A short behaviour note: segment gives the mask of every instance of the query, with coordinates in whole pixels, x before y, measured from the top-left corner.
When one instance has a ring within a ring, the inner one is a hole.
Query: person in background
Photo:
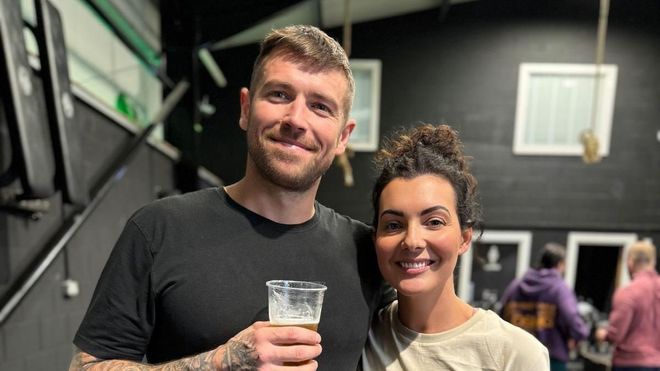
[[[614,351],[612,361],[612,371],[660,371],[660,277],[655,269],[656,259],[656,248],[652,243],[645,241],[638,241],[631,246],[627,253],[627,267],[632,279],[629,285],[619,288],[613,295],[611,312],[609,314],[607,327],[597,328],[595,336],[597,341],[608,341],[614,345]]]
[[[530,332],[544,344],[549,350],[552,371],[566,371],[569,358],[569,350],[575,347],[577,342],[587,338],[589,330],[579,313],[575,295],[562,278],[565,267],[565,249],[562,245],[550,242],[544,245],[538,267],[528,270],[522,278],[512,281],[504,292],[501,299],[502,307],[502,317],[507,321]]]
[[[480,223],[480,207],[477,197],[477,181],[470,171],[457,132],[446,125],[435,126],[426,124],[403,132],[388,142],[377,155],[376,162],[380,174],[373,190],[374,226],[374,238],[379,268],[387,282],[396,289],[398,299],[378,313],[372,325],[364,351],[362,365],[364,370],[472,370],[543,371],[549,369],[548,353],[545,347],[530,334],[504,321],[494,312],[472,307],[455,294],[454,275],[458,257],[470,248],[474,227]]]
[[[77,348],[70,370],[276,370],[286,362],[303,362],[286,370],[353,370],[358,366],[372,314],[379,303],[382,278],[377,270],[369,226],[339,214],[315,201],[320,181],[336,155],[343,153],[356,122],[348,118],[355,86],[346,54],[338,43],[314,26],[292,26],[272,31],[265,38],[254,66],[250,88],[240,90],[240,127],[246,132],[248,152],[245,176],[239,181],[223,188],[215,188],[162,199],[139,210],[128,221],[102,273],[87,312],[73,341]],[[327,287],[318,333],[301,327],[269,327],[266,281],[274,279],[322,281]]]

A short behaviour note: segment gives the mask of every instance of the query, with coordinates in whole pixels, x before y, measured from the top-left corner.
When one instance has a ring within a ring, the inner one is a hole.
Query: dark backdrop
[[[382,59],[381,133],[386,135],[396,128],[420,122],[449,123],[460,131],[467,153],[474,156],[474,171],[479,180],[487,227],[503,229],[532,229],[629,231],[651,234],[660,230],[660,145],[656,137],[660,112],[660,3],[653,1],[612,1],[604,62],[619,66],[610,155],[597,165],[584,165],[580,157],[514,156],[512,150],[518,67],[521,62],[594,63],[598,15],[598,1],[477,1],[453,6],[445,16],[437,9],[353,26],[352,57]],[[218,112],[201,120],[203,131],[198,149],[202,164],[230,183],[243,175],[246,151],[244,135],[238,126],[238,90],[248,84],[252,63],[258,51],[257,44],[215,52],[216,56],[230,83],[225,89],[215,88],[204,70],[200,72],[201,92],[209,95]],[[343,187],[341,169],[333,165],[323,180],[318,197],[320,201],[344,213],[365,221],[371,220],[370,191],[374,176],[371,163],[373,152],[357,153],[351,161],[357,184],[351,188]],[[341,29],[331,29],[330,33],[341,41]]]

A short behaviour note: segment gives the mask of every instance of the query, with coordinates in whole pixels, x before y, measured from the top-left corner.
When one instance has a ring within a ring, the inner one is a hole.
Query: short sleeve
[[[151,286],[151,271],[153,260],[149,247],[149,242],[132,218],[126,225],[112,251],[99,280],[86,313],[73,342],[81,350],[101,359],[124,359],[141,361],[146,351],[153,328],[154,318],[154,297]]]

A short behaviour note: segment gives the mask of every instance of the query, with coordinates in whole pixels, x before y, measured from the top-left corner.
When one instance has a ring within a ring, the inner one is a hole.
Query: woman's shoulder
[[[518,370],[530,369],[539,370],[546,370],[549,365],[548,350],[538,339],[528,332],[504,320],[493,311],[487,310],[484,315],[484,320],[493,331],[489,337],[491,351],[496,349],[498,353],[515,365],[513,369]],[[524,368],[527,367],[532,367],[533,364],[534,368]]]
[[[504,320],[496,313],[490,310],[484,310],[484,319],[488,324],[489,328],[498,330],[496,331],[509,339],[511,339],[513,344],[521,343],[527,343],[545,348],[533,335],[519,327],[516,326]]]

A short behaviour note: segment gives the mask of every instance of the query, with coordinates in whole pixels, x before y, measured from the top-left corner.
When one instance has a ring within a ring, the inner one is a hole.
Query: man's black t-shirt
[[[238,205],[221,189],[208,189],[157,201],[136,212],[126,225],[102,273],[88,310],[73,342],[81,349],[101,359],[127,359],[139,361],[145,356],[150,363],[159,363],[210,350],[222,344],[255,321],[268,319],[266,281],[276,279],[319,281],[327,285],[319,331],[322,337],[323,352],[318,359],[320,370],[355,370],[367,335],[371,317],[380,299],[382,279],[378,271],[371,239],[371,230],[367,225],[341,215],[317,203],[314,217],[303,224],[287,225],[275,223]]]

